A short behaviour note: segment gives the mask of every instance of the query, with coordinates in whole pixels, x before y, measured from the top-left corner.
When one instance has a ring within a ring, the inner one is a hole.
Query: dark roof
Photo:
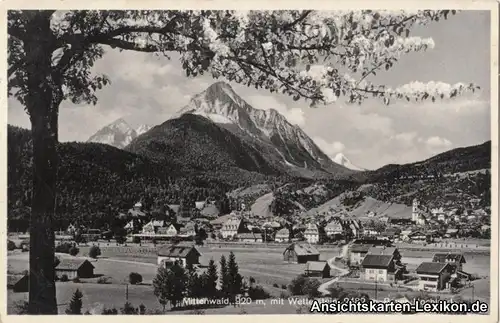
[[[416,270],[417,274],[439,274],[446,266],[450,265],[446,263],[434,262],[423,262],[418,266]]]
[[[26,277],[28,276],[26,275],[18,274],[14,274],[12,275],[7,275],[7,285],[8,287],[12,287],[14,286],[20,281]]]
[[[178,245],[166,245],[158,248],[158,256],[177,257],[183,258],[187,257],[188,254],[194,250],[197,254],[201,256],[199,252],[196,248],[192,246]]]
[[[437,253],[435,254],[434,254],[432,262],[437,262],[442,263],[447,261],[445,260],[458,262],[462,263],[466,263],[464,256],[460,253]]]
[[[354,244],[350,246],[350,249],[351,253],[367,253],[369,249],[373,247],[372,245],[366,244]]]
[[[330,268],[327,262],[325,261],[308,261],[306,264],[306,270],[309,271],[322,271],[326,268],[324,267]]]
[[[318,250],[311,245],[304,243],[293,243],[284,250],[292,250],[298,255],[296,256],[313,255],[319,255],[319,254]]]
[[[367,254],[364,258],[361,264],[362,267],[375,268],[385,268],[389,267],[390,264],[393,257],[392,255],[381,255]]]
[[[94,267],[87,259],[77,258],[64,258],[60,259],[60,262],[56,268],[56,270],[64,270],[71,271],[80,269],[83,265],[87,263],[94,268]]]

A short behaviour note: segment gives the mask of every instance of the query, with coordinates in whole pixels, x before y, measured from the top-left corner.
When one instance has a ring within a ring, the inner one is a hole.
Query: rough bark
[[[57,314],[54,259],[55,255],[55,239],[53,225],[53,220],[55,212],[56,182],[58,162],[57,152],[58,132],[57,124],[58,110],[58,102],[54,102],[54,86],[51,75],[51,57],[53,41],[49,18],[42,14],[35,14],[26,25],[27,35],[23,45],[26,54],[28,93],[26,103],[32,126],[33,156],[33,186],[32,205],[30,223],[30,262],[29,302],[28,313],[33,314]]]

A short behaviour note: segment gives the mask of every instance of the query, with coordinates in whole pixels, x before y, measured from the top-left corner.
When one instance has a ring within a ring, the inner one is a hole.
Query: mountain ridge
[[[304,131],[298,125],[293,125],[282,115],[276,110],[272,108],[265,110],[252,107],[235,92],[230,85],[224,82],[215,82],[204,91],[195,95],[188,104],[174,114],[173,119],[187,113],[202,115],[247,141],[252,145],[264,150],[276,162],[280,162],[282,166],[286,168],[291,167],[334,174],[352,174],[354,171],[336,163],[328,157]]]

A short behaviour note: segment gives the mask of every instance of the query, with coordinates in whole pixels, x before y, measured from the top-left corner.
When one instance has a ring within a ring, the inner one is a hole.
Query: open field
[[[144,284],[137,286],[129,285],[129,301],[136,306],[142,303],[149,309],[156,309],[160,308],[150,284],[156,273],[156,256],[153,248],[142,248],[143,252],[138,252],[139,247],[102,247],[102,255],[97,261],[92,260],[97,275],[102,275],[110,278],[110,284],[97,284],[97,278],[89,279],[82,279],[82,283],[62,282],[57,283],[58,298],[62,312],[66,306],[65,303],[69,300],[72,293],[78,288],[83,291],[85,308],[95,308],[99,304],[104,304],[108,307],[122,307],[125,301],[125,283],[130,272],[138,272],[143,276]],[[282,261],[282,249],[274,248],[218,248],[203,246],[198,248],[202,254],[200,261],[202,265],[207,265],[210,259],[218,262],[222,255],[229,256],[230,250],[234,253],[242,275],[246,277],[254,277],[258,284],[262,285],[270,292],[273,297],[278,297],[283,289],[271,286],[276,283],[280,286],[289,284],[291,280],[304,271],[305,264],[290,264]],[[464,271],[483,276],[489,276],[489,254],[473,253],[465,253],[466,262],[464,266]],[[278,305],[269,304],[267,306],[254,304],[243,306],[248,313],[274,314],[296,313],[296,307],[290,304]],[[401,252],[403,256],[403,262],[407,263],[410,270],[414,270],[421,262],[431,260],[433,252],[425,251],[405,250]],[[15,273],[28,269],[28,253],[18,253],[9,253],[8,260],[8,272]],[[483,279],[475,282],[475,296],[482,299],[489,299],[489,279]],[[339,248],[320,248],[321,260],[327,260],[339,255]],[[240,313],[241,308],[228,307],[223,309],[206,309],[205,313],[221,314]],[[14,301],[27,298],[27,293],[15,293],[8,291],[8,306],[11,311]],[[374,297],[374,287],[368,286],[363,291]],[[80,256],[87,256],[89,247],[80,247]],[[461,292],[465,298],[469,298],[473,291],[469,289]],[[352,284],[344,287],[357,290],[364,285]],[[390,293],[382,290],[378,292],[378,298],[384,298],[385,293]],[[68,257],[66,254],[60,257]]]

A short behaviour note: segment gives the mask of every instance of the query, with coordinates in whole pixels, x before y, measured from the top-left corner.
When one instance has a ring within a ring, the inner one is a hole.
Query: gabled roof
[[[397,252],[397,248],[393,247],[384,247],[386,248],[380,247],[372,247],[368,250],[368,254],[381,255],[393,255]]]
[[[310,244],[302,243],[293,243],[286,248],[284,252],[288,250],[292,250],[298,255],[296,256],[313,255],[319,255],[319,253],[317,249],[311,245]]]
[[[17,274],[12,274],[14,275],[9,274],[8,276],[7,274],[7,285],[8,287],[12,287],[16,285],[17,283],[29,275]]]
[[[417,274],[438,274],[442,272],[449,264],[448,263],[432,262],[423,262],[418,266],[416,270]]]
[[[194,252],[201,256],[201,254],[194,246],[176,245],[165,245],[160,247],[159,247],[157,252],[159,257],[160,256],[170,257],[185,258],[190,252]]]
[[[432,262],[438,262],[442,263],[448,261],[453,261],[462,263],[466,263],[465,259],[462,253],[437,253],[435,254],[434,254]]]
[[[136,217],[142,217],[146,215],[145,213],[139,210],[131,209],[128,212],[131,216]]]
[[[371,254],[367,254],[364,258],[361,264],[362,267],[371,268],[388,268],[394,256],[390,255],[383,255]]]
[[[306,264],[306,270],[311,271],[323,271],[325,268],[326,266],[329,270],[330,268],[330,267],[326,261],[308,261]]]
[[[56,270],[69,270],[67,271],[77,270],[81,268],[84,264],[92,266],[92,268],[96,268],[86,259],[78,258],[63,258],[59,260],[61,261],[60,262],[56,268]]]

